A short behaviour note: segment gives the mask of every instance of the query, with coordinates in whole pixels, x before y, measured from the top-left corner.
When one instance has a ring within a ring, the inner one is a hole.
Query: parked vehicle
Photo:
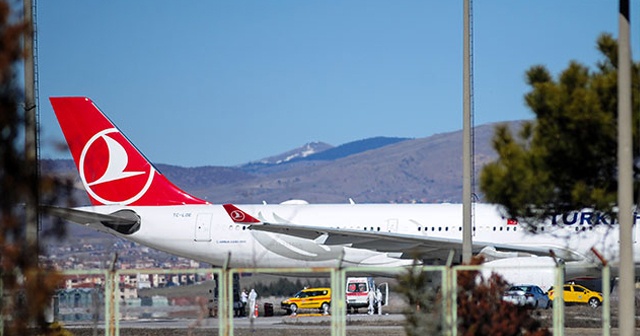
[[[377,286],[373,277],[348,277],[346,284],[346,304],[347,312],[357,313],[359,308],[369,308],[369,303],[368,294],[370,290],[375,292],[378,288],[381,291],[382,295],[381,305],[386,305],[386,299],[389,294],[389,284],[385,282],[378,285]],[[377,300],[374,304],[374,310],[377,314],[378,304]]]
[[[374,281],[372,277],[348,277],[346,287],[347,312],[353,311],[357,312],[359,308],[365,308],[369,306],[368,297],[368,292],[373,289],[375,290],[375,285]]]
[[[328,315],[331,301],[331,288],[308,288],[300,291],[292,297],[281,302],[281,308],[286,310],[288,314],[296,314],[301,309],[318,309],[320,312]]]
[[[537,285],[532,285],[525,284],[521,285],[515,285],[510,287],[503,295],[503,300],[519,306],[525,306],[535,308],[547,308],[551,307],[551,302],[547,294]]]
[[[590,290],[583,286],[575,284],[565,284],[563,287],[563,297],[566,304],[588,304],[591,308],[596,308],[600,306],[603,300],[602,294],[598,292]],[[553,300],[555,293],[555,289],[551,288],[548,292],[549,299]]]

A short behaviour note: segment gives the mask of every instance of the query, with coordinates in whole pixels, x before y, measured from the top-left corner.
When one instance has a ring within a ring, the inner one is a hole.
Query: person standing
[[[241,299],[242,307],[241,316],[247,316],[247,312],[246,308],[248,299],[248,295],[246,291],[246,289],[243,289],[241,293]]]
[[[376,290],[376,301],[377,305],[378,315],[382,315],[381,309],[383,296],[382,293],[378,287]]]
[[[255,313],[256,305],[256,300],[258,295],[256,291],[252,288],[248,296],[250,313],[251,318],[253,318],[257,317]]]
[[[376,295],[372,287],[367,294],[368,306],[368,313],[369,315],[373,315],[374,311],[374,307]]]

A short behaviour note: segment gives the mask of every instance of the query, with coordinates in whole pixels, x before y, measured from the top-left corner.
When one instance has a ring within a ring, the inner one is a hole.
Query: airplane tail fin
[[[104,205],[113,204],[146,206],[192,204],[207,204],[207,202],[188,194],[174,185],[155,168],[98,108],[88,97],[51,97],[50,101],[67,142],[83,184],[93,205]]]

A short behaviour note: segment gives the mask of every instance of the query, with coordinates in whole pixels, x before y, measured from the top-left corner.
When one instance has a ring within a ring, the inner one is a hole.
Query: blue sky
[[[462,1],[379,1],[375,0],[321,1],[276,0],[272,1],[110,1],[77,1],[38,1],[38,59],[42,158],[70,158],[69,153],[56,151],[54,144],[64,140],[47,98],[51,96],[90,96],[151,161],[189,167],[209,165],[232,166],[277,154],[315,140],[337,145],[374,136],[421,137],[462,129]],[[475,124],[533,118],[522,99],[528,88],[524,82],[524,73],[531,65],[544,64],[554,75],[565,68],[572,59],[592,67],[600,57],[594,43],[602,31],[618,35],[618,1],[595,0],[553,0],[519,1],[474,1],[474,52]],[[640,2],[632,1],[632,55],[636,61],[640,52]]]

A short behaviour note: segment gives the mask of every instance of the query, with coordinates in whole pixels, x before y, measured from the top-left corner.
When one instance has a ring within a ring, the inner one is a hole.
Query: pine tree
[[[488,202],[504,205],[509,215],[526,223],[531,223],[546,219],[553,215],[589,208],[612,215],[616,202],[617,182],[617,42],[610,34],[602,34],[597,41],[597,48],[603,57],[593,70],[573,60],[555,81],[547,69],[540,65],[532,66],[526,73],[526,79],[531,91],[525,95],[525,102],[535,115],[535,121],[526,122],[515,136],[504,125],[496,128],[492,145],[500,157],[496,161],[485,166],[480,175],[480,187]],[[632,85],[634,120],[634,143],[638,144],[638,127],[640,104],[640,92],[639,63],[634,63],[632,69]],[[638,147],[633,156],[638,157]]]

